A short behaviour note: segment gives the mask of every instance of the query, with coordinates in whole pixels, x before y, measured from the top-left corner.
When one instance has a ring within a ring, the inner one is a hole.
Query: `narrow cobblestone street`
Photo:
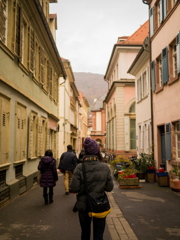
[[[167,187],[163,188],[158,187],[157,183],[140,183],[142,187],[141,189],[119,189],[117,181],[114,181],[114,188],[112,192],[107,194],[110,202],[112,211],[107,218],[107,223],[104,235],[104,240],[178,240],[180,237],[180,224],[179,215],[180,209],[179,205],[180,197],[179,193],[172,192],[170,188]],[[72,210],[76,198],[74,194],[64,195],[63,174],[59,173],[59,180],[54,190],[54,203],[46,206],[43,204],[42,190],[39,186],[35,186],[33,189],[18,197],[8,204],[0,209],[0,240],[10,240],[41,239],[46,240],[50,239],[55,240],[67,240],[71,239],[76,240],[80,240],[80,232],[81,232],[77,213],[73,213]]]

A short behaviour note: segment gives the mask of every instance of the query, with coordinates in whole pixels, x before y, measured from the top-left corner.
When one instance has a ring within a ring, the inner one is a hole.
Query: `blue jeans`
[[[79,212],[79,219],[81,227],[81,240],[90,240],[91,228],[91,217],[89,217],[87,212]],[[103,235],[105,228],[106,218],[93,218],[93,240],[103,240]]]

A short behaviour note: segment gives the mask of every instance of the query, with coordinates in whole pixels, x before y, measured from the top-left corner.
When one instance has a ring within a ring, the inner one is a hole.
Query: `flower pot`
[[[154,182],[155,180],[155,170],[147,170],[146,175],[146,181],[149,182]]]
[[[173,191],[175,191],[180,192],[180,180],[176,180],[170,179],[170,186]]]
[[[138,173],[136,174],[139,179],[145,179],[146,175],[145,173]]]
[[[139,184],[139,179],[137,178],[123,178],[119,180],[119,185],[122,186],[138,186]]]
[[[158,181],[158,185],[161,187],[165,187],[169,186],[169,179],[168,172],[157,172]]]

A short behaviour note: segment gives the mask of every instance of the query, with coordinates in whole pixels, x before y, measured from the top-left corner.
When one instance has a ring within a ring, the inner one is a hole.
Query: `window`
[[[130,119],[130,149],[132,150],[136,150],[136,119]]]
[[[112,148],[114,151],[114,119],[112,119]]]
[[[156,89],[156,84],[155,69],[155,61],[152,61],[150,65],[151,71],[151,79],[152,87],[152,91],[155,91]]]
[[[180,126],[179,122],[176,122],[175,127],[176,142],[176,159],[179,160],[180,160]]]
[[[168,61],[168,50],[166,46],[163,50],[162,48],[161,59],[162,57],[162,80],[163,84],[167,83],[169,80],[169,76]]]
[[[39,50],[40,58],[39,56],[40,64],[40,81],[43,85],[44,83],[45,78],[44,73],[44,50],[41,46]]]
[[[20,57],[20,51],[21,53],[20,46],[20,25],[21,13],[21,9],[18,3],[16,5],[16,10],[15,25],[15,52],[18,57]]]
[[[0,94],[0,165],[4,164],[8,162],[9,162],[9,140],[10,134],[9,136],[10,124],[10,99],[5,96]]]
[[[154,33],[154,8],[153,6],[150,10],[150,14],[149,12],[150,18],[150,36],[151,38]]]
[[[137,80],[137,101],[140,101],[142,98],[142,88],[141,79],[141,75]]]
[[[45,153],[46,148],[47,150],[47,120],[44,118],[42,118],[42,140],[41,138],[42,144],[42,150],[41,155],[42,157]]]
[[[143,97],[147,96],[147,92],[148,86],[147,87],[148,83],[147,79],[148,75],[147,77],[147,71],[144,71],[142,75],[143,89]]]
[[[180,32],[179,32],[176,37],[176,43],[177,57],[177,72],[179,75],[180,71]]]
[[[130,108],[129,113],[135,113],[135,104],[134,102]]]
[[[30,32],[30,47],[29,45],[30,49],[30,69],[33,73],[35,69],[34,70],[35,66],[35,55],[34,57],[35,51],[35,35],[33,30],[31,27]]]
[[[7,44],[7,34],[8,18],[8,0],[3,0],[0,4],[0,23],[1,21],[0,30],[0,40],[2,40],[2,41],[6,46]]]
[[[159,56],[157,60],[158,68],[158,74],[159,86],[160,88],[163,84],[162,79],[162,63],[161,56]]]
[[[161,23],[161,17],[160,14],[161,16],[160,11],[160,0],[157,5],[157,26],[159,27]]]
[[[178,0],[171,0],[171,4],[172,8],[173,8],[177,1]]]
[[[37,151],[38,147],[38,121],[38,117],[37,113],[36,113],[32,111],[31,111],[29,119],[29,139],[28,154],[28,158],[32,158],[37,157],[38,153]]]
[[[26,107],[23,105],[17,102],[16,105],[16,127],[15,140],[16,138],[15,145],[15,161],[25,160],[26,158],[26,144],[27,140],[26,136],[27,128],[26,122],[27,123],[26,111]]]
[[[172,45],[172,56],[173,70],[173,77],[176,77],[177,75],[177,48],[175,40]]]

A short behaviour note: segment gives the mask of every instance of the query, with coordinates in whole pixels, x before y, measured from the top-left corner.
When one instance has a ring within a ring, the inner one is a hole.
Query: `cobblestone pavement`
[[[129,224],[124,217],[115,200],[112,193],[107,193],[108,197],[111,207],[111,212],[107,217],[107,224],[109,231],[111,235],[112,240],[138,240],[138,239],[135,234],[131,228]]]

